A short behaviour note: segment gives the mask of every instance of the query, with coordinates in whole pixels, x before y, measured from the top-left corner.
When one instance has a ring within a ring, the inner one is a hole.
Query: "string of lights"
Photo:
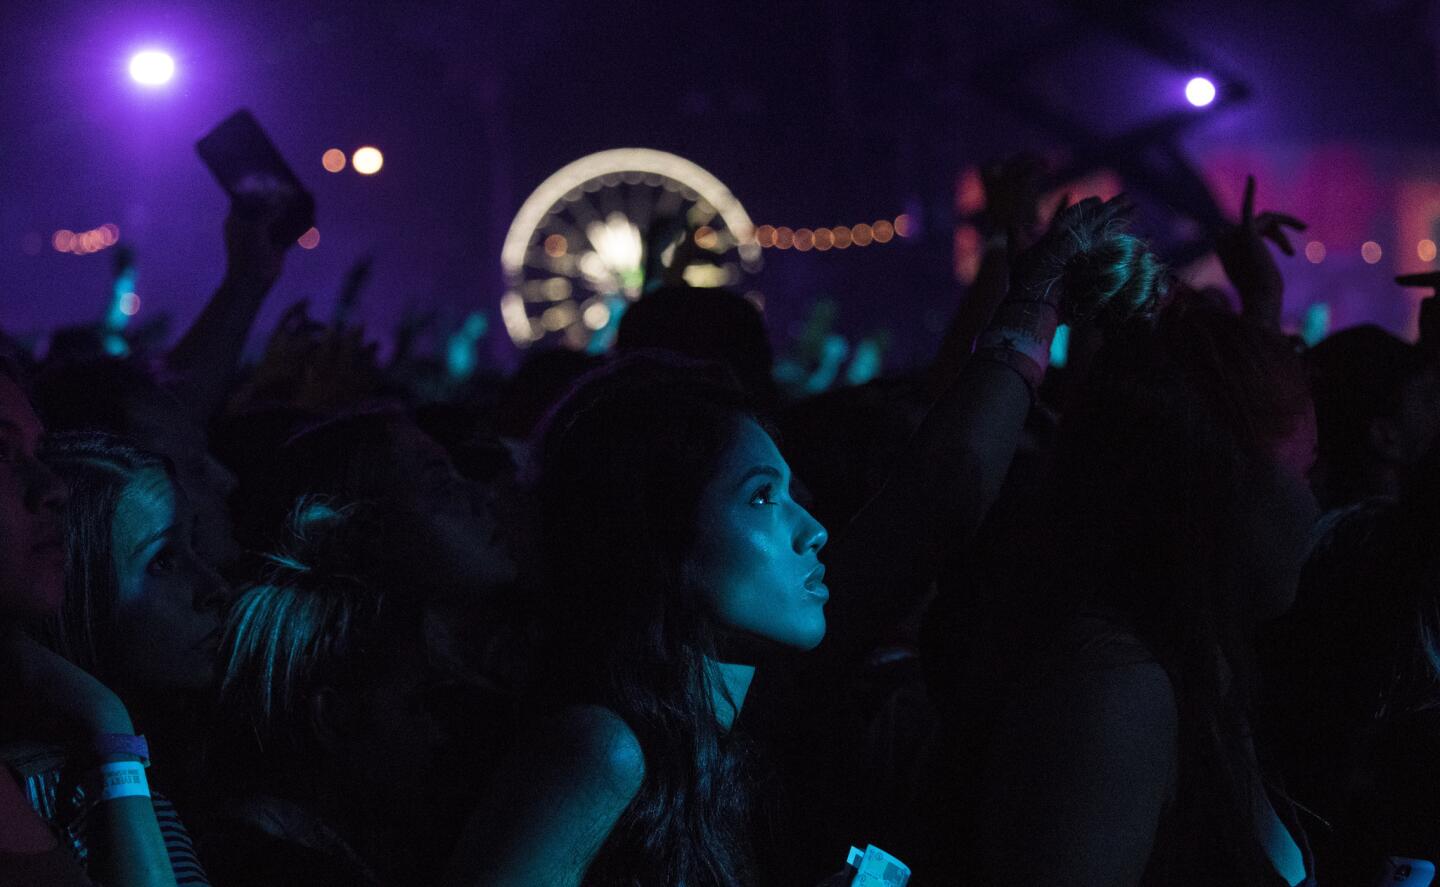
[[[875,243],[882,244],[890,242],[897,236],[907,238],[915,234],[915,225],[910,216],[902,213],[893,219],[881,219],[872,223],[861,223],[851,226],[822,227],[813,229],[803,227],[794,229],[784,226],[761,225],[754,230],[755,242],[763,248],[788,249],[794,248],[798,251],[844,249],[854,246],[863,248]]]

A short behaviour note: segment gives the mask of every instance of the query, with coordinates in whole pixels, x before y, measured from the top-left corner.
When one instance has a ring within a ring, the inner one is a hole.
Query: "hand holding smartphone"
[[[228,117],[197,142],[196,151],[231,198],[233,208],[238,214],[254,218],[274,214],[269,236],[276,245],[290,245],[315,224],[315,201],[285,161],[250,111],[242,108]]]

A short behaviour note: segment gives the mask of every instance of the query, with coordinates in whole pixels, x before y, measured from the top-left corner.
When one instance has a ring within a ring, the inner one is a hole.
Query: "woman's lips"
[[[805,578],[804,587],[807,594],[822,601],[828,600],[829,592],[824,583],[825,569],[823,565],[819,565]]]

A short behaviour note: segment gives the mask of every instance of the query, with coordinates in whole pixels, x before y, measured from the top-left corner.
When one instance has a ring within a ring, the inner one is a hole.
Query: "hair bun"
[[[1060,281],[1065,293],[1068,319],[1093,321],[1103,326],[1112,326],[1138,319],[1152,319],[1169,287],[1168,271],[1141,239],[1122,232],[1112,232],[1070,258],[1062,269]]]

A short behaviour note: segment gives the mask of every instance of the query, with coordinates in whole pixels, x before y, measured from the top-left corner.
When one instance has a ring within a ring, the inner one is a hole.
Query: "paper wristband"
[[[118,762],[99,765],[91,782],[94,788],[94,803],[101,803],[126,797],[151,797],[144,766],[135,762]]]

